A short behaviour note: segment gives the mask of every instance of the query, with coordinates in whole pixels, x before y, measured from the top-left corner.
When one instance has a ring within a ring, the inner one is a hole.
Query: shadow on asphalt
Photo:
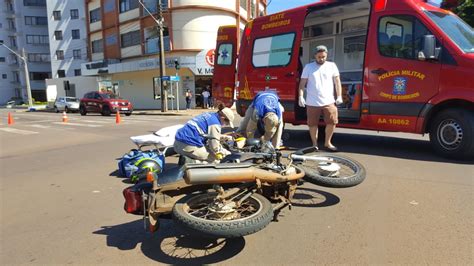
[[[298,207],[314,207],[312,208],[321,207],[327,207],[335,205],[340,202],[340,198],[337,196],[331,193],[315,189],[300,186],[297,188],[292,200],[292,205]]]
[[[104,226],[93,234],[106,235],[107,246],[117,248],[121,250],[133,250],[141,243],[141,249],[144,255],[151,259],[161,263],[176,265],[201,265],[221,262],[233,257],[241,252],[245,246],[245,240],[243,237],[232,239],[210,239],[187,234],[181,230],[177,229],[172,220],[166,219],[160,219],[160,227],[159,231],[153,234],[144,230],[143,225],[142,219],[120,225],[110,226]]]
[[[472,164],[474,161],[463,161],[453,160],[441,157],[434,152],[429,141],[382,136],[364,135],[344,133],[340,133],[336,132],[333,137],[333,142],[338,148],[340,152],[354,153],[379,156],[424,161],[452,163],[463,164]],[[289,133],[289,138],[284,143],[289,149],[297,149],[309,146],[312,144],[307,130],[292,130],[285,130],[285,133]],[[318,137],[320,147],[322,146],[324,138],[320,133]]]

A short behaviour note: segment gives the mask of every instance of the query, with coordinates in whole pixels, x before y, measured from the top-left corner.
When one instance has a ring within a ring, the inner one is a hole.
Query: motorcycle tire
[[[304,179],[309,182],[318,185],[328,187],[340,188],[351,187],[362,183],[366,176],[366,171],[362,164],[352,159],[343,156],[323,153],[317,153],[309,156],[321,157],[325,157],[330,158],[341,167],[337,176],[331,176],[323,175],[318,169],[318,161],[307,161],[297,164],[305,171],[305,175]]]
[[[210,192],[199,194],[192,194],[184,197],[177,202],[173,208],[173,219],[180,225],[203,236],[222,238],[233,238],[245,236],[259,231],[266,227],[273,219],[273,210],[270,201],[260,194],[253,194],[243,202],[239,210],[248,212],[252,206],[255,207],[250,214],[246,213],[239,213],[239,217],[235,219],[229,218],[221,219],[210,215],[209,205],[218,194],[214,192]]]

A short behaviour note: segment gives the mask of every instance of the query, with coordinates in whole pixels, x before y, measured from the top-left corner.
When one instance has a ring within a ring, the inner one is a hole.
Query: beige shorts
[[[319,120],[321,113],[323,113],[324,123],[332,125],[336,125],[338,122],[338,112],[337,108],[334,104],[330,104],[330,105],[318,107],[312,106],[306,106],[307,112],[307,122],[308,126],[316,126],[319,124]]]

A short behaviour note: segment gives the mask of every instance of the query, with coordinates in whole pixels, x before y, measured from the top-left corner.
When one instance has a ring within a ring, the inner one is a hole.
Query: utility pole
[[[162,14],[162,0],[158,0],[158,18],[159,24],[158,22],[159,34],[159,41],[160,53],[159,57],[160,63],[160,79],[161,87],[161,112],[167,112],[168,110],[168,102],[167,91],[165,87],[165,83],[163,80],[163,76],[165,76],[166,74],[165,66],[166,68],[164,51],[163,32],[163,24],[164,20]]]
[[[162,0],[158,0],[157,6],[158,14],[158,18],[155,18],[153,15],[143,3],[142,0],[137,0],[143,8],[155,21],[157,25],[159,33],[159,46],[160,52],[159,56],[160,66],[160,77],[161,109],[162,112],[168,112],[168,100],[167,91],[165,87],[166,82],[163,81],[163,76],[166,76],[166,69],[164,50],[163,34],[164,22],[162,11]]]
[[[26,85],[27,89],[28,104],[29,110],[33,106],[31,89],[30,84],[30,80],[28,68],[27,63],[27,59],[26,57],[24,47],[22,50],[22,56],[18,54],[18,53],[11,49],[1,41],[0,44],[1,45],[5,47],[7,49],[14,54],[23,61],[25,74]]]

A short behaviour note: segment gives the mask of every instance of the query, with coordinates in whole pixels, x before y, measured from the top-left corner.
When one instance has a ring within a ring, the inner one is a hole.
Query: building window
[[[29,16],[25,16],[25,24],[28,25],[47,25],[47,17],[41,17]]]
[[[2,78],[5,79],[7,79],[7,74],[2,74]]]
[[[14,8],[13,4],[11,0],[5,1],[6,3],[7,11],[14,12]]]
[[[56,53],[56,59],[59,60],[63,60],[64,58],[64,51],[62,50],[57,50]]]
[[[28,61],[31,62],[50,62],[50,55],[45,53],[28,53]]]
[[[138,8],[138,4],[139,5],[137,0],[120,0],[120,13],[123,13],[133,9]]]
[[[9,55],[9,61],[14,64],[18,64],[18,59],[17,55],[16,55],[12,53]]]
[[[76,29],[72,30],[72,39],[80,39],[80,33],[79,29]]]
[[[16,28],[14,19],[7,19],[8,25],[8,29],[13,30],[17,29]]]
[[[98,9],[95,9],[89,12],[90,14],[90,23],[93,23],[101,20],[101,15],[100,8],[96,8]]]
[[[10,45],[11,47],[15,47],[16,49],[17,45],[16,38],[15,36],[9,36]]]
[[[30,72],[30,79],[33,80],[43,80],[51,78],[51,73],[49,72]]]
[[[19,73],[18,71],[12,71],[12,78],[13,76],[12,80],[15,82],[20,82],[20,78]]]
[[[25,6],[44,6],[45,8],[46,4],[46,0],[23,0],[24,7]]]
[[[103,52],[103,40],[102,39],[98,40],[92,41],[92,53],[99,53]]]
[[[65,74],[65,70],[58,70],[57,73],[58,78],[61,78],[67,76]]]
[[[77,76],[81,76],[81,69],[74,69],[74,75]]]
[[[61,20],[61,12],[59,11],[53,11],[53,17],[55,21],[57,21]]]
[[[26,35],[27,44],[44,45],[49,45],[49,36],[47,35]]]
[[[56,31],[54,32],[55,40],[63,40],[63,38],[62,31]]]
[[[79,18],[79,14],[78,9],[71,9],[70,12],[71,19],[77,19]]]
[[[5,62],[5,60],[6,62],[5,57],[0,57],[0,62]]]
[[[79,49],[75,50],[73,50],[73,59],[81,59],[81,50]]]
[[[121,34],[121,46],[122,48],[131,46],[138,45],[141,43],[140,36],[140,31],[138,30],[136,31],[134,31],[123,34]]]

